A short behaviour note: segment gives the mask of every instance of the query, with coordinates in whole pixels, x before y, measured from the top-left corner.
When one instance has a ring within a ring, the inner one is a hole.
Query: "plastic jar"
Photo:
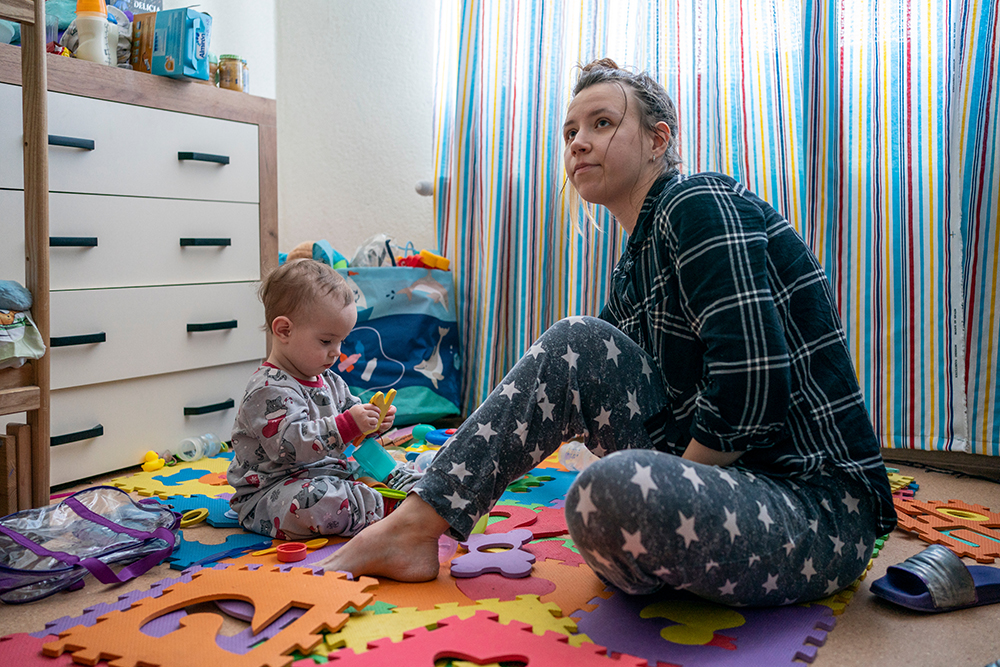
[[[219,87],[226,89],[238,91],[243,91],[243,67],[241,58],[237,55],[233,54],[224,54],[219,57],[218,67],[219,79]]]
[[[181,441],[175,453],[181,459],[185,461],[195,461],[205,457],[215,457],[221,450],[222,443],[219,438],[213,434],[208,433],[201,436],[186,438]]]
[[[571,471],[582,471],[592,463],[598,459],[586,446],[583,442],[577,441],[568,441],[561,446],[558,453],[558,460],[564,467]]]
[[[243,92],[249,93],[250,91],[249,68],[246,60],[242,58],[241,62],[242,70],[242,88]]]

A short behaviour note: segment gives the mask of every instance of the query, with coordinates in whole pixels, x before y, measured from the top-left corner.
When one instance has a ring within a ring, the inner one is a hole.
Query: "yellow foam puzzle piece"
[[[498,614],[498,622],[506,625],[515,620],[531,625],[533,634],[542,635],[547,631],[553,631],[571,637],[576,630],[576,622],[568,617],[562,617],[560,608],[555,603],[542,603],[537,595],[521,595],[511,601],[501,601],[497,598],[481,600],[476,604],[462,605],[455,602],[436,605],[433,609],[397,608],[390,613],[377,614],[365,611],[352,614],[342,630],[325,636],[325,653],[323,644],[317,646],[312,653],[326,655],[342,648],[350,648],[357,653],[366,652],[368,642],[388,637],[394,642],[401,641],[405,632],[420,627],[428,627],[445,618],[456,616],[463,620],[470,618],[478,611],[486,609]]]
[[[128,492],[133,492],[142,497],[156,496],[163,499],[173,496],[205,495],[213,498],[226,493],[234,493],[235,489],[227,483],[225,477],[229,464],[229,459],[224,457],[215,457],[189,462],[181,462],[173,466],[150,472],[141,471],[134,474],[112,479],[110,484]],[[187,469],[206,471],[196,479],[189,479],[172,484],[165,484],[161,478],[168,479]]]

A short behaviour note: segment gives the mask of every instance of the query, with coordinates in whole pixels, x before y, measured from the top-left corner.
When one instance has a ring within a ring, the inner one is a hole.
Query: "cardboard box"
[[[130,61],[133,70],[143,72],[151,73],[151,69],[154,34],[157,12],[136,14],[133,18],[133,26]]]
[[[151,65],[151,73],[170,77],[209,80],[209,52],[212,22],[212,16],[189,8],[158,11],[153,29],[153,43]]]

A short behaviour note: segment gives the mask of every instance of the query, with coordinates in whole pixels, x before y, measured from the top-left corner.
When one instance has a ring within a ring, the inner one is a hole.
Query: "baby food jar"
[[[231,54],[224,54],[220,56],[218,65],[219,81],[219,87],[226,89],[238,91],[243,91],[243,78],[244,78],[242,61],[239,55]]]

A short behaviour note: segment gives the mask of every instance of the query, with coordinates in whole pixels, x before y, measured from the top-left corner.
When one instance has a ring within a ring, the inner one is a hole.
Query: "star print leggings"
[[[575,317],[558,322],[542,335],[440,452],[414,491],[450,523],[452,537],[466,540],[478,518],[489,511],[508,485],[555,451],[565,441],[579,436],[600,459],[581,472],[567,493],[565,511],[570,533],[585,560],[603,581],[631,594],[648,594],[665,587],[685,590],[721,604],[769,606],[820,599],[846,587],[865,571],[876,540],[871,499],[854,482],[835,472],[794,480],[694,463],[680,458],[681,450],[670,442],[654,442],[644,422],[666,405],[666,396],[653,360],[620,330],[599,319]]]

